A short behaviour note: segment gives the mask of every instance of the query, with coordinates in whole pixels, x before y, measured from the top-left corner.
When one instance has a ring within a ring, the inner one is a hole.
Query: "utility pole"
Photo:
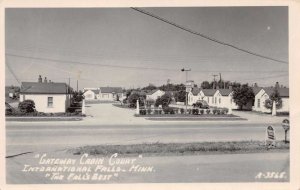
[[[188,72],[192,70],[190,69],[183,69],[185,68],[181,69],[182,72],[186,72],[186,85],[187,85],[188,77]],[[186,88],[186,100],[185,105],[186,103],[186,108],[185,112],[187,115],[187,108],[188,98],[188,94],[187,87]]]
[[[78,79],[77,81],[77,93],[78,91]]]

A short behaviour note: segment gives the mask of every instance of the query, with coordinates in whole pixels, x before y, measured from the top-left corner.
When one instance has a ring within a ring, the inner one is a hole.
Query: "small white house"
[[[203,89],[200,91],[200,95],[201,99],[207,102],[209,106],[215,106],[214,103],[214,97],[213,97],[216,91],[216,89]]]
[[[217,107],[228,108],[234,109],[238,109],[238,105],[234,102],[233,97],[233,90],[231,89],[218,89],[213,96],[213,105]]]
[[[21,102],[25,100],[32,100],[34,101],[36,110],[39,112],[49,113],[66,112],[67,108],[70,106],[71,102],[71,98],[72,88],[65,83],[42,82],[22,82],[20,92],[20,102]]]
[[[200,89],[198,87],[194,87],[188,94],[188,105],[192,105],[196,103],[198,100],[202,100],[199,93],[200,93]]]
[[[267,87],[265,88],[261,88],[261,89],[255,96],[255,100],[254,105],[252,108],[252,110],[266,113],[271,113],[271,109],[267,109],[265,106],[265,101],[270,98],[271,94],[274,93],[275,89],[275,87]],[[289,112],[289,88],[277,88],[278,91],[282,100],[282,108],[278,109],[277,108],[277,112]]]
[[[106,101],[116,101],[117,99],[121,100],[125,98],[124,97],[123,91],[121,87],[100,87],[99,90],[99,94],[96,95],[96,99]]]
[[[165,93],[164,91],[157,89],[155,90],[153,90],[147,93],[146,94],[146,100],[151,100],[151,99],[155,101],[160,97],[164,95]]]
[[[99,95],[99,90],[95,89],[87,89],[89,90],[84,90],[84,94],[83,94],[86,100],[93,100],[97,99],[97,95]]]

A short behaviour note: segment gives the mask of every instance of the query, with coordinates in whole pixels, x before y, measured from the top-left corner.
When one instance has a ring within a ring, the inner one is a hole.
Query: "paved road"
[[[252,140],[264,140],[265,136],[265,129],[268,124],[266,121],[258,123],[243,121],[209,121],[179,122],[164,122],[146,121],[142,118],[137,118],[133,116],[135,110],[130,110],[122,108],[118,108],[109,104],[92,104],[87,106],[87,113],[94,117],[89,117],[82,121],[48,122],[6,122],[6,135],[7,155],[18,154],[23,152],[48,151],[53,151],[70,147],[100,144],[128,144],[139,143],[162,142],[192,142],[215,141],[229,141]],[[284,132],[280,122],[276,122],[271,124],[275,127],[277,139],[279,140],[284,138]],[[119,117],[114,117],[116,115]]]
[[[282,182],[289,181],[289,156],[288,152],[283,152],[279,153],[263,153],[241,154],[227,154],[205,155],[183,156],[144,157],[132,157],[137,159],[133,165],[144,167],[154,167],[148,172],[130,172],[131,164],[123,165],[114,165],[119,166],[126,171],[120,173],[116,176],[114,176],[108,181],[74,180],[66,180],[70,173],[66,172],[59,172],[66,177],[61,180],[51,180],[45,177],[45,172],[22,172],[25,163],[34,166],[38,166],[37,162],[33,154],[6,159],[7,165],[7,183],[19,184],[21,183],[25,184],[58,183],[164,183],[178,183],[201,182]],[[57,152],[47,157],[52,158],[59,158],[61,157],[79,160],[81,156],[77,155],[69,155],[65,153]],[[284,173],[281,178],[265,178],[259,175],[260,173],[265,175],[269,172]],[[116,172],[110,172],[104,171],[100,174],[113,174]],[[92,164],[92,171],[95,171],[96,166]],[[106,167],[110,167],[107,163],[102,165]],[[79,173],[76,174],[85,175],[87,172]],[[57,153],[60,157],[54,157]],[[94,172],[90,172],[90,177]]]
[[[127,125],[119,126],[91,125],[87,126],[77,125],[74,122],[74,125],[62,125],[58,124],[54,126],[43,125],[37,126],[7,125],[6,130],[7,155],[30,151],[49,151],[71,147],[100,144],[132,144],[139,143],[162,142],[192,142],[215,141],[229,141],[252,140],[264,140],[265,136],[265,125],[253,124],[218,124],[182,125]],[[279,140],[284,138],[284,132],[280,124],[275,125],[277,139]]]

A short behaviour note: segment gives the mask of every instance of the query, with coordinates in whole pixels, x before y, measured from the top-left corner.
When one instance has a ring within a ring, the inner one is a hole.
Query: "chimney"
[[[47,77],[44,78],[44,83],[47,83]]]
[[[216,89],[219,89],[219,85],[218,86],[217,84]]]
[[[280,85],[279,87],[279,82],[276,82],[275,87],[277,89],[279,89]]]
[[[42,83],[42,79],[41,75],[39,75],[38,80],[39,83]]]
[[[257,83],[254,83],[254,87],[258,87]]]
[[[216,88],[215,81],[213,84],[213,89],[215,89]]]
[[[229,85],[229,90],[232,90],[232,85]]]

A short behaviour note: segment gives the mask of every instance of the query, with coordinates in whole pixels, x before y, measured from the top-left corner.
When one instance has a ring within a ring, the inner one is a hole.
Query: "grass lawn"
[[[203,117],[215,118],[219,117],[220,118],[228,117],[233,118],[238,118],[240,117],[232,114],[217,115],[216,113],[216,115],[212,114],[207,114],[199,115],[201,114],[196,115],[190,114],[154,114],[152,115],[134,115],[137,117],[145,117],[149,118],[153,117],[157,118],[158,117],[164,118],[166,117],[171,118],[169,117],[178,118],[198,118],[200,117],[205,118]]]
[[[153,155],[157,156],[158,155],[164,156],[165,155],[183,155],[206,154],[231,153],[255,153],[260,152],[281,151],[285,151],[289,150],[289,143],[286,144],[282,141],[277,141],[275,148],[268,149],[265,145],[264,141],[234,141],[230,142],[210,142],[188,143],[155,143],[147,144],[119,145],[106,145],[86,146],[70,149],[67,151],[70,153],[76,155],[87,153],[90,155],[104,155],[102,156],[110,155],[116,153],[127,156],[130,155],[135,156],[141,154],[150,156]]]

